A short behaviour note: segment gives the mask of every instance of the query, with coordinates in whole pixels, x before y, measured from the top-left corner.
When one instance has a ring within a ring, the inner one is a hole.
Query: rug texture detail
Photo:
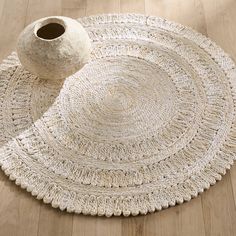
[[[62,82],[42,80],[31,74],[22,67],[15,52],[3,61],[0,68],[0,164],[2,169],[9,178],[36,197],[62,210],[85,214],[110,216],[115,215],[132,215],[145,214],[188,201],[221,179],[236,157],[236,70],[234,62],[224,51],[208,38],[182,25],[156,17],[132,14],[108,14],[77,19],[85,28],[92,42],[92,53],[90,62],[79,71]]]

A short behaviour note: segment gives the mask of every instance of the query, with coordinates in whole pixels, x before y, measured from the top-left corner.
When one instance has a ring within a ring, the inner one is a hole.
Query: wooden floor
[[[122,217],[114,218],[95,217],[69,214],[61,212],[36,200],[11,182],[0,171],[0,236],[63,236],[88,236],[92,235],[101,236],[138,236],[142,235],[149,236],[157,235],[166,236],[203,236],[229,236],[236,236],[236,164],[220,182],[197,198],[185,204],[145,216],[124,218]],[[161,16],[189,26],[206,35],[215,41],[236,60],[236,0],[86,0],[0,0],[0,61],[14,49],[16,41],[18,35],[25,26],[36,19],[50,15],[63,15],[75,18],[100,13],[127,12],[135,12]]]

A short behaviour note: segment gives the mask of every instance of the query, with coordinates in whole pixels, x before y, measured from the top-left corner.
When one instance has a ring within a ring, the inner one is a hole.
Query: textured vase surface
[[[17,49],[19,59],[23,66],[29,71],[40,78],[53,79],[53,80],[62,79],[76,72],[88,62],[91,49],[91,45],[89,37],[87,33],[80,23],[77,21],[67,17],[56,16],[52,16],[37,20],[26,27],[20,35],[18,40]]]

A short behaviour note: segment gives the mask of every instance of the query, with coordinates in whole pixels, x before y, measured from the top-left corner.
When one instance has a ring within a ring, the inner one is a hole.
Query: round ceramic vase
[[[20,35],[18,39],[17,50],[18,56],[23,66],[32,73],[41,78],[56,80],[59,79],[63,79],[79,70],[88,62],[91,49],[91,43],[87,33],[80,23],[73,19],[67,17],[55,16],[40,19],[27,26]]]

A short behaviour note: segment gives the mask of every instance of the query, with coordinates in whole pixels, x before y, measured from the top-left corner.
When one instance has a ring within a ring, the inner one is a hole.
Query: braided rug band
[[[188,201],[221,179],[236,157],[236,70],[234,62],[214,43],[203,35],[181,25],[156,17],[132,14],[110,14],[82,18],[78,20],[86,29],[92,41],[93,48],[91,61],[80,71],[66,79],[64,83],[41,80],[22,68],[14,52],[0,65],[0,164],[4,172],[18,185],[24,188],[34,196],[55,207],[72,212],[95,215],[133,215],[144,214]]]

